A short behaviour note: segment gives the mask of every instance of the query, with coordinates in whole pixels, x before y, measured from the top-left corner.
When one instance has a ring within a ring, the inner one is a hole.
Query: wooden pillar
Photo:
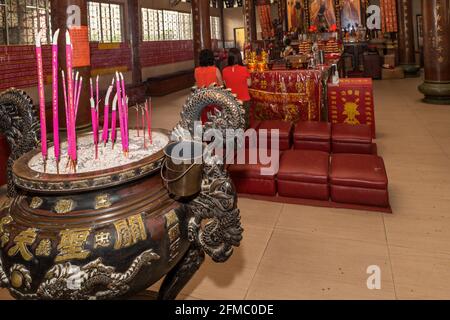
[[[222,46],[224,49],[225,47],[225,37],[224,14],[224,0],[217,0],[219,1],[220,17],[220,21],[221,25],[220,26],[221,30]]]
[[[57,1],[51,1],[52,23],[52,28],[54,33],[59,27],[60,31],[58,46],[58,58],[59,68],[64,70],[66,72],[66,46],[65,36],[68,22],[80,22],[80,27],[88,27],[87,0],[59,0]],[[88,128],[91,124],[91,118],[89,101],[90,97],[89,84],[89,80],[91,76],[91,65],[87,66],[74,68],[83,78],[82,88],[81,92],[77,117],[77,128]],[[61,128],[66,128],[65,113],[64,101],[61,77],[60,76],[59,87],[59,119]]]
[[[211,49],[212,47],[211,35],[210,18],[210,7],[209,0],[192,0],[191,4],[192,4],[193,30],[194,52],[195,65],[198,66],[199,62],[199,54],[202,49]]]
[[[450,104],[450,12],[450,0],[422,0],[422,8],[424,31],[424,55],[425,63],[424,68],[425,70],[424,83],[419,86],[419,90],[425,95],[424,101],[428,103],[441,104]]]
[[[255,5],[254,0],[243,0],[244,2],[243,9],[244,17],[245,35],[245,39],[246,43],[252,43],[256,41],[257,39],[256,22],[256,18]]]
[[[142,83],[142,75],[140,55],[140,13],[139,0],[128,0],[128,6],[129,38],[131,48],[132,76],[132,81],[133,85],[136,85]]]
[[[413,25],[412,0],[397,0],[398,24],[398,43],[399,61],[401,66],[404,70],[406,74],[416,75],[419,69],[415,62],[414,34]]]

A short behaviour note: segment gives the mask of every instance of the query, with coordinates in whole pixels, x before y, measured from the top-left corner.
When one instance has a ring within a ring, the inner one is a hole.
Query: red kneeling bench
[[[375,155],[351,154],[333,154],[331,160],[329,180],[330,178],[330,186],[331,200],[337,202],[372,206],[385,207],[389,207],[388,180],[383,159]]]
[[[278,194],[281,196],[308,199],[329,200],[328,182],[329,160],[329,153],[321,151],[309,150],[289,150],[284,152],[281,156],[280,166],[277,178]]]

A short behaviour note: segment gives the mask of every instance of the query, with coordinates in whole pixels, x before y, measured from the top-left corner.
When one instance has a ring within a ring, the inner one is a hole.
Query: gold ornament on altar
[[[248,55],[246,61],[246,62],[249,72],[254,72],[256,68],[257,60],[257,55],[255,51],[250,51]]]

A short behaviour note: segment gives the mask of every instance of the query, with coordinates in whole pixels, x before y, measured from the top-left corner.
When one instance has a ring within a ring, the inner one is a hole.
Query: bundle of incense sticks
[[[69,31],[66,31],[65,37],[66,43],[66,70],[61,70],[67,132],[68,160],[67,166],[75,173],[77,164],[77,149],[76,122],[82,87],[83,77],[73,69],[73,48]],[[117,110],[118,109],[122,149],[125,156],[128,156],[129,149],[128,124],[128,98],[126,94],[125,80],[122,73],[116,72],[107,91],[104,107],[104,120],[102,138],[105,146],[109,138],[109,125],[110,97],[116,80],[116,92],[111,107],[111,140],[113,149],[116,140]],[[61,159],[61,152],[59,130],[58,71],[58,44],[59,28],[52,37],[52,112],[54,147],[54,155],[58,174],[59,172],[59,163]],[[45,106],[44,80],[41,43],[42,30],[36,35],[36,52],[40,117],[41,133],[41,149],[44,165],[44,173],[46,170],[46,164],[48,157]],[[92,79],[90,81],[90,103],[94,145],[95,143],[95,158],[98,159],[99,126],[99,105],[101,101],[99,91],[99,76],[96,77],[95,97]],[[144,109],[142,107],[142,129],[144,137],[144,148],[146,148],[145,135],[145,118],[151,144],[151,99],[149,105],[147,101]],[[139,119],[139,111],[137,107],[137,122]]]
[[[70,31],[66,31],[66,62],[67,84],[67,104],[66,117],[68,118],[66,122],[68,126],[67,128],[68,144],[68,150],[69,160],[68,164],[73,171],[76,172],[77,156],[76,133],[76,111],[78,108],[76,99],[75,95],[75,91],[73,75],[73,49],[69,32]]]

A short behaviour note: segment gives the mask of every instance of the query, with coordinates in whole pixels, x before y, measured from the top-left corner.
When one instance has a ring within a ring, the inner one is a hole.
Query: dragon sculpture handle
[[[34,112],[31,98],[22,90],[12,89],[0,93],[0,132],[6,136],[11,152],[7,166],[8,190],[7,194],[10,199],[6,201],[11,204],[11,199],[17,195],[17,190],[13,181],[12,170],[12,166],[15,160],[33,149],[38,145],[39,129],[39,122]],[[2,261],[0,256],[0,287],[8,285],[8,280],[4,271]],[[8,206],[3,206],[0,211],[8,208]]]
[[[203,168],[202,188],[200,194],[186,205],[188,210],[193,214],[188,227],[190,241],[198,246],[216,262],[224,262],[232,255],[234,246],[239,246],[243,231],[240,221],[240,212],[237,206],[236,190],[221,160],[215,156],[207,153]],[[204,88],[194,88],[193,92],[183,107],[181,114],[181,120],[174,132],[188,131],[193,138],[195,128],[194,123],[200,120],[202,112],[206,106],[214,105],[218,107],[214,115],[210,115],[203,127],[218,130],[224,135],[227,129],[243,130],[245,126],[245,111],[242,104],[230,90],[215,86]],[[184,136],[178,136],[179,139],[189,139]]]
[[[36,148],[39,142],[39,122],[34,110],[32,100],[24,91],[12,88],[0,93],[0,132],[6,136],[11,152],[8,162],[7,170],[8,184],[8,196],[12,198],[18,193],[13,181],[12,170],[13,163],[24,154]]]

